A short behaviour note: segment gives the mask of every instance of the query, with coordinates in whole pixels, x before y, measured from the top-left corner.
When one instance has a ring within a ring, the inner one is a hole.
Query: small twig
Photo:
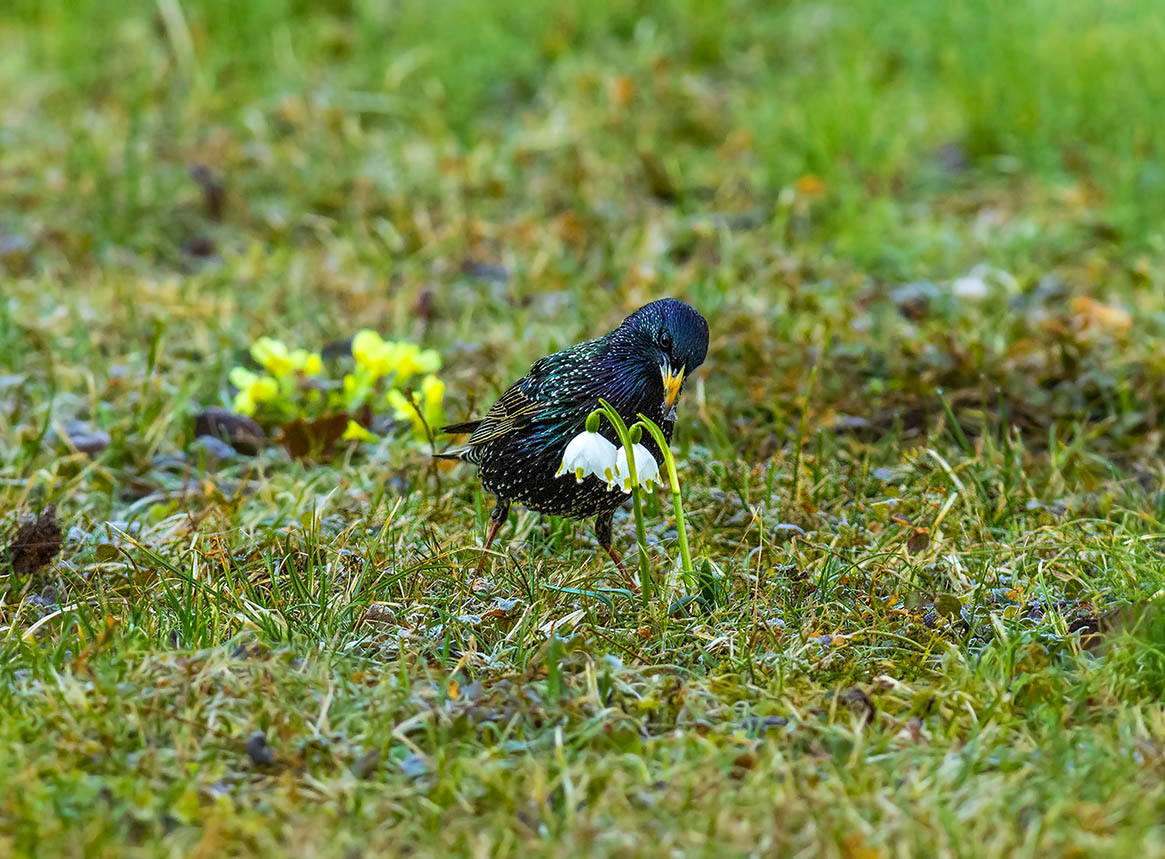
[[[418,404],[415,397],[416,391],[411,389],[404,392],[408,403],[420,421],[426,435],[430,447],[429,470],[437,485],[438,494],[441,490],[440,474],[437,465],[435,442],[435,434],[428,423],[423,411]]]

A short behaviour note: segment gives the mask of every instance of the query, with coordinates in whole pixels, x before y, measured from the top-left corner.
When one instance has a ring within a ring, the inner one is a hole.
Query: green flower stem
[[[676,523],[678,540],[681,557],[682,570],[686,583],[691,584],[694,579],[694,570],[692,564],[682,503],[682,495],[674,458],[663,432],[651,419],[639,413],[640,424],[652,435],[659,447],[665,463],[672,493],[673,506]]]
[[[631,482],[633,498],[633,511],[636,525],[638,548],[641,591],[644,607],[650,608],[654,590],[647,559],[646,533],[642,509],[641,490],[639,486],[630,433],[626,425],[615,409],[605,399],[600,399],[601,412],[610,422],[627,454],[628,466],[628,475]]]

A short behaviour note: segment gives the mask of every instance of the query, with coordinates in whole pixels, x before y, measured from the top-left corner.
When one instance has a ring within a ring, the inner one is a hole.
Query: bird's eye
[[[658,336],[658,341],[661,348],[666,351],[671,349],[672,343],[672,337],[669,331],[665,329],[661,329]]]

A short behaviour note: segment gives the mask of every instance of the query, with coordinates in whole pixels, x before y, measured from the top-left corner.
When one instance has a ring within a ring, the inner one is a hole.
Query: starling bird
[[[629,426],[643,413],[657,423],[670,442],[676,418],[676,404],[685,378],[704,362],[709,342],[709,324],[693,307],[677,299],[665,298],[642,306],[613,331],[542,358],[490,408],[483,419],[444,427],[442,431],[452,434],[471,433],[466,445],[438,455],[477,464],[483,487],[497,496],[489,531],[477,571],[481,573],[489,548],[515,501],[537,512],[573,518],[595,517],[595,530],[600,545],[629,579],[619,555],[612,547],[612,513],[627,497],[593,474],[577,480],[559,469],[568,443],[584,430],[587,417],[605,398]],[[662,453],[650,435],[645,433],[641,441],[658,463]],[[600,433],[618,446],[616,432],[604,421]]]

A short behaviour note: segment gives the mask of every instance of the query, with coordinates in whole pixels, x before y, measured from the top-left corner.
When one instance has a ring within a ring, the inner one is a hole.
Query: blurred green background
[[[745,196],[764,218],[774,213],[778,192],[806,176],[819,179],[823,201],[807,229],[812,236],[888,275],[901,275],[915,263],[956,266],[967,254],[931,223],[968,216],[969,203],[945,205],[967,187],[1031,208],[1036,231],[1042,207],[1087,208],[1054,232],[1091,231],[1128,247],[1161,247],[1165,133],[1165,18],[1152,0],[989,0],[952,4],[916,0],[835,2],[563,2],[294,0],[129,0],[114,9],[99,0],[10,0],[0,12],[3,178],[7,217],[52,200],[44,216],[68,223],[71,244],[150,246],[152,230],[175,230],[171,208],[188,183],[188,161],[199,158],[230,174],[241,227],[266,215],[295,225],[315,214],[370,230],[391,195],[438,203],[451,191],[439,156],[465,155],[472,178],[460,202],[478,215],[541,198],[544,216],[557,205],[593,212],[620,199],[625,183],[660,185],[663,175],[645,176],[638,153],[651,152],[683,204],[729,210]],[[522,186],[546,161],[575,158],[578,176],[543,195]],[[992,256],[1036,244],[1053,254],[1088,244],[1083,235],[1014,236]],[[303,210],[278,205],[293,197]]]

